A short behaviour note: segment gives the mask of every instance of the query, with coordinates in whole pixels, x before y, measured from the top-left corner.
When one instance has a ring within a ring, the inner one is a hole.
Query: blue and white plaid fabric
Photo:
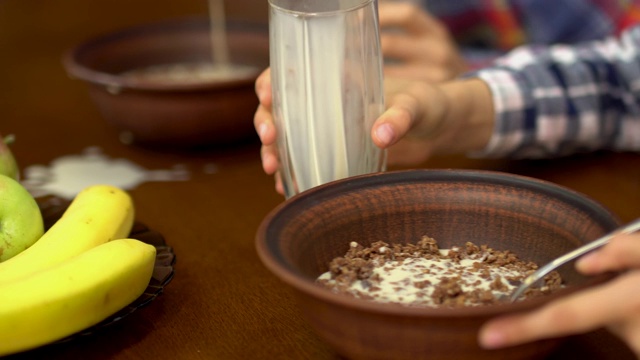
[[[493,137],[484,151],[470,155],[476,157],[506,157],[529,158],[559,156],[580,152],[602,149],[618,151],[640,151],[640,26],[630,28],[617,38],[612,37],[601,41],[587,42],[575,46],[557,45],[549,47],[533,46],[523,46],[498,59],[494,66],[469,74],[483,79],[489,86],[493,94],[496,114],[496,124]]]

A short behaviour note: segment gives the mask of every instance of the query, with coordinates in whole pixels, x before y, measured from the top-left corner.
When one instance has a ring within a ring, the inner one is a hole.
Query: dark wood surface
[[[337,357],[308,327],[286,288],[262,266],[254,250],[254,238],[257,227],[266,214],[284,199],[274,191],[273,180],[262,173],[257,141],[194,152],[145,149],[120,143],[115,131],[104,122],[90,101],[82,83],[68,79],[60,62],[63,51],[89,37],[126,26],[182,16],[206,15],[206,1],[128,0],[90,1],[0,0],[0,133],[17,135],[13,150],[22,168],[39,164],[47,165],[60,156],[80,153],[89,146],[97,146],[109,157],[127,159],[149,170],[170,168],[180,163],[190,172],[190,180],[182,182],[147,182],[131,190],[136,206],[137,219],[163,235],[176,254],[175,276],[162,295],[150,304],[110,327],[71,342],[49,346],[15,356],[16,359],[233,359],[332,359]],[[506,171],[548,180],[584,193],[608,207],[625,222],[640,216],[640,154],[597,153],[560,159],[533,161],[477,160],[457,156],[436,158],[423,166],[433,168],[468,168]],[[571,339],[553,358],[629,358],[625,347],[605,333]],[[227,1],[231,16],[260,21],[266,20],[266,0]],[[218,172],[209,171],[213,164]]]

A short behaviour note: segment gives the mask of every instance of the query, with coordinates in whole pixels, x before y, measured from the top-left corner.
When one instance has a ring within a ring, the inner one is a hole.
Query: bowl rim
[[[420,318],[443,318],[452,317],[483,318],[531,309],[541,306],[557,298],[606,281],[617,275],[611,273],[599,275],[588,279],[583,283],[559,290],[547,296],[510,303],[481,306],[452,308],[442,307],[423,307],[381,303],[354,298],[341,294],[337,294],[319,286],[310,280],[291,273],[287,267],[283,266],[270,251],[266,239],[266,235],[269,225],[279,212],[300,202],[324,192],[329,194],[362,187],[363,183],[368,180],[367,187],[375,187],[393,180],[406,183],[415,182],[427,176],[431,178],[449,178],[453,176],[462,177],[466,182],[472,179],[483,181],[492,180],[502,182],[508,181],[510,187],[515,185],[536,189],[542,188],[570,201],[577,201],[591,207],[598,209],[603,221],[610,222],[612,229],[621,224],[620,220],[610,209],[586,195],[564,186],[548,181],[522,175],[491,170],[445,169],[411,169],[390,171],[381,173],[360,175],[323,184],[293,196],[281,203],[269,212],[260,224],[256,234],[255,245],[258,255],[264,266],[283,282],[295,290],[324,302],[358,311],[397,316]]]
[[[61,57],[61,62],[69,77],[86,81],[91,84],[103,86],[114,89],[118,92],[129,90],[152,91],[162,92],[173,91],[187,91],[214,90],[220,88],[226,89],[246,86],[248,84],[252,84],[263,69],[259,69],[241,78],[221,81],[207,81],[183,84],[175,83],[167,84],[149,83],[127,80],[113,74],[89,68],[79,61],[79,56],[94,47],[116,42],[127,37],[161,33],[177,29],[196,29],[209,26],[210,22],[209,17],[197,16],[184,17],[157,21],[120,28],[91,37],[64,51]],[[264,24],[234,20],[227,20],[227,28],[233,30],[246,33],[252,33],[263,36],[268,42],[268,27]]]

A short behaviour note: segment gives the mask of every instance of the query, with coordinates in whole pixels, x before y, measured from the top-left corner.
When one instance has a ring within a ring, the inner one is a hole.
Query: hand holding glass
[[[372,0],[270,0],[270,46],[274,120],[276,126],[281,167],[280,172],[287,198],[318,185],[346,177],[385,170],[386,153],[373,144],[370,133],[373,123],[384,110],[382,63],[376,1]]]

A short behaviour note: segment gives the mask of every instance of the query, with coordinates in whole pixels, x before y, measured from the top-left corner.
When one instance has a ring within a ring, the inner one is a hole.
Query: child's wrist
[[[492,95],[488,85],[482,80],[478,78],[469,78],[471,79],[457,80],[444,84],[442,88],[446,96],[448,102],[447,106],[448,108],[446,121],[460,124],[458,130],[456,141],[462,149],[457,149],[465,152],[472,151],[479,151],[485,148],[491,138],[494,130],[495,118]]]

